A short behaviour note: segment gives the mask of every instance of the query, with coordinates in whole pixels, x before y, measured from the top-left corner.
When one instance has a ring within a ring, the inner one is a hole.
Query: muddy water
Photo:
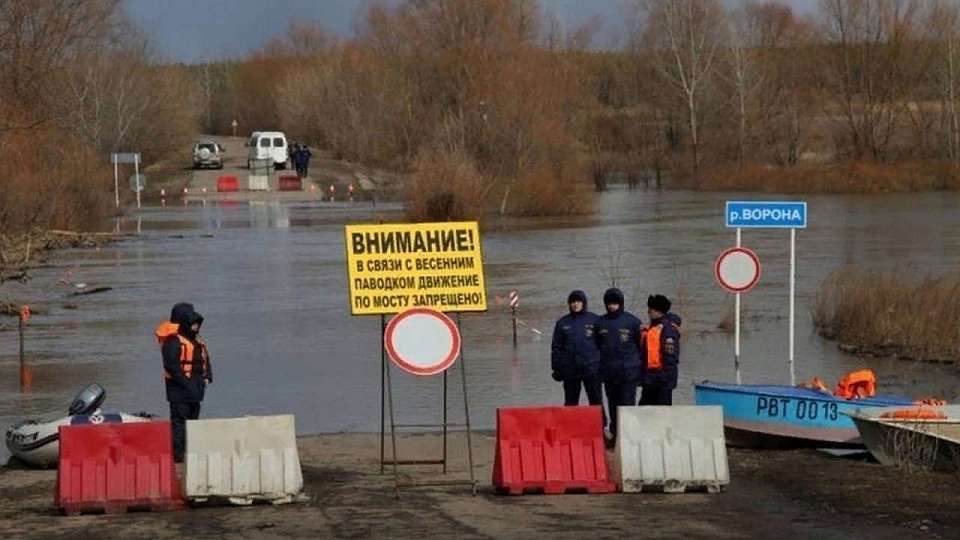
[[[78,251],[62,255],[27,286],[4,285],[10,297],[44,298],[28,330],[27,348],[35,379],[30,394],[19,393],[16,328],[6,319],[0,333],[0,425],[5,426],[18,417],[65,410],[69,400],[87,382],[98,381],[108,389],[108,407],[166,414],[159,351],[151,332],[176,301],[191,300],[207,318],[203,331],[211,348],[216,378],[203,405],[204,416],[294,412],[299,433],[378,430],[379,423],[380,320],[376,317],[350,317],[347,305],[343,223],[398,219],[400,209],[357,205],[253,203],[212,204],[148,208],[116,225],[131,236],[98,251]],[[579,218],[516,220],[490,223],[482,238],[490,307],[486,314],[466,314],[461,318],[473,424],[492,428],[494,408],[501,405],[557,403],[562,399],[560,386],[549,377],[549,345],[554,319],[565,312],[565,297],[572,288],[586,289],[593,308],[598,310],[603,289],[614,280],[627,293],[627,308],[641,316],[646,295],[658,291],[675,299],[675,308],[685,319],[679,402],[692,402],[692,383],[705,379],[733,380],[732,336],[717,327],[732,310],[733,300],[714,283],[712,264],[718,252],[734,243],[734,231],[723,228],[722,201],[743,195],[615,190],[600,197],[595,215]],[[844,264],[899,265],[923,273],[957,268],[960,258],[960,195],[938,194],[808,198],[810,228],[798,233],[797,375],[804,380],[816,375],[829,381],[864,365],[877,370],[884,392],[957,397],[960,382],[955,368],[850,357],[813,332],[809,308],[822,279]],[[744,297],[743,373],[745,382],[788,382],[787,350],[788,232],[746,230],[742,242],[757,251],[765,267],[759,286]],[[395,372],[397,422],[439,421],[440,378],[418,379]],[[515,288],[521,296],[519,345],[511,346],[509,309],[497,300]],[[84,297],[68,298],[76,282],[113,286],[113,291]],[[450,413],[453,421],[461,417],[458,370],[450,378]]]

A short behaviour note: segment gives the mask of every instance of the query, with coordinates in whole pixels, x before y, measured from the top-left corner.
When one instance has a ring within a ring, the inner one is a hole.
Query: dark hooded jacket
[[[192,332],[190,328],[195,322],[202,325],[203,317],[195,311],[192,304],[184,303],[176,304],[171,312],[170,322],[178,325],[177,333],[194,343],[193,360],[193,365],[191,377],[186,377],[180,365],[180,341],[174,336],[163,341],[162,350],[164,371],[172,376],[166,379],[166,390],[167,400],[171,402],[192,403],[197,403],[203,400],[207,380],[212,383],[212,370],[210,366],[208,353],[205,346],[196,333]],[[205,362],[204,354],[208,355]]]
[[[551,366],[555,378],[560,380],[581,379],[598,379],[600,356],[596,336],[597,315],[588,311],[586,295],[583,291],[575,290],[568,297],[568,305],[575,300],[583,301],[583,309],[578,313],[571,312],[559,319],[556,323],[553,333],[551,352]]]
[[[615,302],[619,304],[619,310],[613,313],[607,312],[600,318],[597,331],[601,357],[601,375],[604,381],[613,382],[639,382],[641,374],[641,367],[639,342],[642,325],[640,320],[628,312],[624,311],[624,295],[618,288],[611,288],[604,293],[604,308],[609,303]]]

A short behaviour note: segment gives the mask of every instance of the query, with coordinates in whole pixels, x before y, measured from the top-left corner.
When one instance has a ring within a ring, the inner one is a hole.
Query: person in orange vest
[[[640,339],[641,369],[641,397],[639,405],[672,405],[672,393],[678,383],[678,368],[680,349],[680,317],[670,312],[671,302],[667,297],[657,294],[648,297],[648,314],[650,318],[650,326],[644,330]]]
[[[161,347],[163,361],[167,401],[169,402],[174,454],[175,461],[182,462],[185,450],[185,426],[186,420],[198,419],[206,388],[213,380],[209,354],[205,343],[199,335],[199,331],[204,319],[201,314],[195,311],[193,305],[188,303],[178,303],[172,308],[169,321],[161,323],[156,330],[156,336]]]

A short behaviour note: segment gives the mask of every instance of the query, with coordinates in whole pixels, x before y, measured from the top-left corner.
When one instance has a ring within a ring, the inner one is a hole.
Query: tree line
[[[418,0],[366,5],[350,38],[336,38],[319,23],[297,24],[244,58],[187,65],[158,61],[141,32],[124,15],[117,0],[0,0],[0,201],[0,227],[6,230],[35,226],[75,226],[102,214],[111,176],[105,156],[111,151],[140,150],[148,163],[186,154],[195,133],[230,134],[237,119],[239,136],[254,130],[279,129],[338,158],[405,174],[405,199],[410,216],[436,219],[476,217],[487,211],[525,215],[579,213],[591,210],[591,189],[603,190],[611,179],[706,189],[750,189],[780,191],[848,191],[946,189],[960,187],[957,164],[960,159],[960,7],[957,0],[820,0],[814,13],[801,16],[779,1],[746,1],[727,7],[718,0],[627,0],[621,15],[628,29],[620,47],[596,47],[606,30],[593,19],[571,29],[557,21],[548,4],[530,0]]]
[[[0,234],[9,235],[45,228],[75,229],[95,226],[111,210],[113,181],[109,153],[121,151],[140,151],[146,164],[184,152],[199,125],[196,85],[188,68],[159,62],[151,52],[146,38],[123,14],[119,0],[0,0],[0,119]]]

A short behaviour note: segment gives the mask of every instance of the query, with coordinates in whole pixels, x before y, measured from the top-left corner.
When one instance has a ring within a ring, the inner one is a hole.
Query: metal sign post
[[[735,295],[735,369],[737,384],[741,384],[741,375],[739,358],[740,354],[740,294],[751,290],[760,279],[761,269],[759,259],[753,251],[739,246],[726,250],[719,256],[715,264],[715,275],[718,282],[722,287]]]
[[[473,467],[466,371],[462,345],[443,339],[443,335],[459,335],[460,312],[487,310],[479,228],[477,222],[443,222],[436,223],[348,225],[344,228],[350,309],[352,315],[381,315],[381,321],[381,474],[387,465],[393,465],[396,493],[402,485],[396,468],[400,465],[441,464],[445,475],[448,463],[448,427],[466,427],[467,455],[470,462],[469,480],[452,480],[409,483],[403,485],[470,485],[472,492],[477,493]],[[398,424],[394,415],[392,376],[394,364],[406,371],[418,375],[441,374],[441,424]],[[443,436],[440,459],[400,460],[396,450],[396,430],[405,428],[439,429]],[[447,370],[459,355],[465,420],[462,425],[448,422]],[[430,323],[416,323],[412,313],[432,312],[426,317],[444,321],[442,327],[447,333],[419,335],[415,332],[396,330],[406,325],[429,327]],[[389,419],[393,455],[388,459],[386,453],[386,424]],[[431,353],[446,350],[439,363],[422,361],[420,354],[426,352],[426,360],[432,358]],[[456,327],[442,312],[457,313]],[[456,275],[448,275],[447,270],[458,271]],[[387,324],[386,315],[395,316]]]
[[[807,204],[802,201],[779,202],[756,201],[727,201],[725,211],[726,227],[737,229],[737,246],[740,246],[740,228],[790,228],[789,323],[788,360],[791,386],[796,384],[794,353],[795,345],[795,269],[796,265],[795,252],[795,232],[797,228],[807,228]],[[739,331],[739,294],[737,304],[736,326]],[[739,357],[739,342],[737,342],[735,355]],[[736,382],[740,383],[739,372]]]
[[[735,292],[735,334],[734,353],[735,375],[736,384],[742,384],[741,370],[740,365],[740,346],[741,304],[741,291]],[[741,248],[742,244],[742,228],[736,227],[736,248]]]
[[[110,157],[111,161],[114,165],[115,189],[115,204],[118,209],[119,207],[119,174],[118,165],[122,163],[127,164],[134,164],[136,172],[139,176],[139,171],[140,153],[131,153],[111,153]],[[139,191],[137,195],[138,209],[140,205]]]
[[[119,193],[118,170],[118,162],[114,159],[114,166],[115,188],[115,202],[116,208],[119,208]]]
[[[134,160],[135,176],[137,180],[136,198],[137,208],[140,209],[141,207],[141,196],[142,186],[140,185],[139,162],[139,153],[134,154]]]

